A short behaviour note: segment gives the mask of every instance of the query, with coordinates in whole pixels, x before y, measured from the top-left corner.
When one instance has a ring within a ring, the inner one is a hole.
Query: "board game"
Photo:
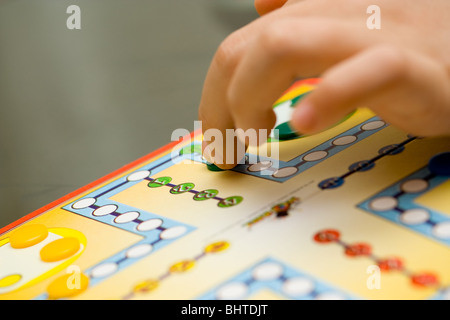
[[[314,89],[320,79],[304,79],[295,83],[274,105],[280,135],[270,137],[267,144],[279,144],[278,158],[258,154],[258,148],[248,148],[246,162],[231,170],[210,170],[201,152],[202,132],[196,131],[38,210],[0,230],[0,299],[84,299],[219,300],[328,299],[365,300],[388,299],[450,299],[450,137],[422,138],[398,130],[364,108],[359,109],[328,130],[311,136],[299,136],[289,129],[288,120],[294,104]]]

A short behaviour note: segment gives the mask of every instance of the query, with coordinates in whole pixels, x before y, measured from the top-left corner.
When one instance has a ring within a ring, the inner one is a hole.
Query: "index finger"
[[[256,33],[257,35],[268,19],[258,19],[228,36],[220,45],[213,58],[206,76],[198,111],[199,120],[202,121],[202,131],[204,135],[202,150],[205,157],[208,161],[215,164],[223,169],[229,169],[234,167],[242,158],[244,154],[239,154],[233,149],[235,156],[233,160],[227,162],[226,158],[227,149],[226,138],[221,141],[209,139],[208,133],[216,132],[215,138],[221,136],[222,138],[226,137],[226,130],[235,128],[233,119],[230,112],[230,105],[227,94],[230,82],[233,76],[237,66],[240,62],[243,53],[247,48],[248,44]],[[213,144],[214,150],[210,149]]]

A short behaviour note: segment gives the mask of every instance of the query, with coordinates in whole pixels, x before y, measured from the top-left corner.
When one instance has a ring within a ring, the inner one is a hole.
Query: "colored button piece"
[[[176,263],[169,268],[169,269],[171,273],[181,273],[189,270],[194,267],[195,263],[195,261],[193,260],[187,260]]]
[[[171,183],[172,178],[167,176],[163,176],[165,177],[159,177],[155,179],[148,183],[148,187],[153,188],[161,187],[162,186],[167,185],[170,181]]]
[[[149,279],[151,280],[146,280],[139,283],[133,288],[133,291],[136,293],[144,293],[149,292],[154,290],[159,286],[159,282],[156,280]]]
[[[26,248],[34,245],[42,241],[47,238],[48,234],[47,228],[43,225],[37,224],[32,225],[27,225],[20,228],[11,233],[9,240],[12,248],[19,249]]]
[[[5,288],[15,284],[16,283],[21,280],[22,276],[18,274],[12,274],[14,275],[9,275],[4,277],[0,279],[0,288]]]
[[[202,153],[202,149],[200,144],[192,144],[190,145],[185,147],[180,150],[180,155],[191,154],[196,153],[201,155]]]
[[[67,238],[62,238],[54,241],[48,244],[41,249],[40,253],[41,259],[45,262],[53,262],[65,259],[71,256],[77,252],[80,248],[80,244],[77,238],[70,237],[65,237]]]
[[[450,176],[450,152],[444,152],[433,157],[429,162],[428,166],[430,171],[438,175],[446,176]]]
[[[74,274],[67,274],[60,277],[54,280],[47,288],[48,298],[53,300],[72,297],[86,290],[89,284],[89,278],[85,275],[81,273],[76,273]]]
[[[280,124],[274,129],[278,130],[278,135],[279,136],[275,135],[275,138],[278,138],[280,140],[290,140],[295,139],[299,137],[301,137],[301,135],[296,132],[290,127],[288,122],[285,122]]]
[[[229,246],[229,243],[224,241],[221,241],[210,244],[204,249],[205,253],[214,253],[226,250]]]
[[[220,168],[214,164],[212,163],[207,163],[207,169],[211,171],[225,171],[225,170]]]

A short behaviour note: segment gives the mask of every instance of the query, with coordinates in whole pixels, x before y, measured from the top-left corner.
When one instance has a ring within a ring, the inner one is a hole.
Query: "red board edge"
[[[55,207],[64,202],[96,186],[101,184],[106,181],[127,171],[136,166],[169,150],[182,141],[188,138],[193,139],[195,135],[199,133],[200,129],[192,132],[176,141],[171,142],[152,152],[127,164],[120,168],[88,184],[56,200],[38,209],[11,223],[0,229],[0,235],[10,230],[31,219],[48,210]]]

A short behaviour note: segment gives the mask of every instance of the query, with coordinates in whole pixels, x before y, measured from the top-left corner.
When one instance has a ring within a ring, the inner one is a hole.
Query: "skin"
[[[358,107],[368,107],[387,122],[408,133],[423,136],[445,136],[450,134],[450,1],[446,0],[325,0],[255,0],[255,7],[260,17],[227,37],[220,45],[211,63],[205,82],[199,108],[199,118],[202,122],[203,131],[214,128],[225,135],[226,129],[266,129],[269,134],[276,120],[272,105],[296,78],[321,77],[318,87],[296,106],[290,124],[298,132],[310,135],[324,130]],[[223,144],[223,154],[217,147],[211,148],[213,140],[204,139],[203,146],[204,156],[211,162],[223,169],[231,169],[242,157],[249,140],[237,139],[240,144]],[[381,8],[381,29],[370,29],[365,25],[368,18],[367,7],[375,4]],[[235,158],[227,160],[223,155],[231,150],[234,145]],[[262,144],[268,136],[263,136],[256,144]]]

